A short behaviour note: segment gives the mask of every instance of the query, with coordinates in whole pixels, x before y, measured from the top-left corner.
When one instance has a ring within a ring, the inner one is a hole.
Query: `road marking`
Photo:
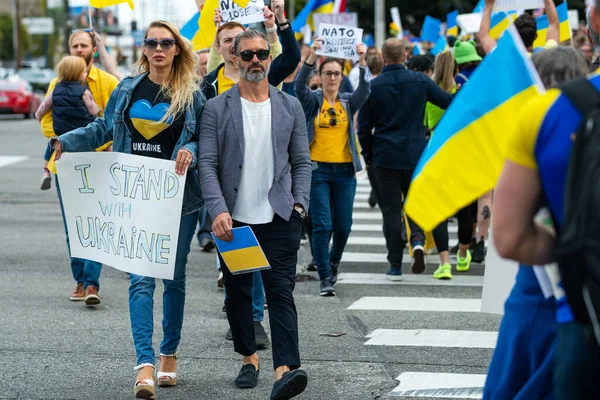
[[[411,397],[440,398],[481,399],[483,396],[483,389],[485,385],[486,375],[480,374],[460,374],[438,373],[416,372],[405,372],[396,378],[401,384],[388,394],[394,397]]]
[[[355,237],[350,236],[347,243],[349,245],[379,245],[384,246],[386,245],[385,238],[383,237],[361,237],[353,236]]]
[[[353,220],[365,220],[382,221],[382,216],[381,212],[377,211],[379,212],[353,212]]]
[[[368,200],[370,195],[366,193],[357,193],[355,196],[355,200],[366,201]]]
[[[368,186],[360,186],[360,184],[357,188],[356,192],[359,193],[365,193],[370,194],[371,192],[371,188]]]
[[[29,158],[26,156],[0,156],[0,168],[3,167],[7,166],[11,164],[18,163],[26,160]]]
[[[376,223],[378,224],[353,224],[352,227],[352,232],[382,232],[382,227],[381,223]]]
[[[370,339],[364,345],[383,346],[403,346],[426,347],[463,348],[477,348],[494,349],[496,345],[498,337],[498,332],[466,331],[425,329],[413,330],[378,329],[365,337]]]
[[[362,297],[347,308],[351,310],[376,310],[399,311],[419,311],[442,312],[480,312],[481,308],[481,299],[465,299],[443,298],[401,297]]]
[[[420,275],[410,274],[405,274],[402,281],[389,281],[384,274],[368,273],[339,273],[337,284],[350,284],[395,285],[412,285],[435,286],[451,286],[474,287],[483,287],[483,276],[463,276],[455,274],[452,280],[445,280],[433,279],[431,275],[427,274]]]
[[[364,253],[344,252],[342,256],[342,262],[351,262],[374,263],[387,263],[387,253]],[[407,254],[404,254],[403,259],[403,263],[407,263],[411,261],[411,257]]]
[[[379,209],[377,205],[375,207],[371,207],[368,203],[369,202],[359,201],[355,201],[353,205],[353,208],[356,209],[372,209],[377,210]]]

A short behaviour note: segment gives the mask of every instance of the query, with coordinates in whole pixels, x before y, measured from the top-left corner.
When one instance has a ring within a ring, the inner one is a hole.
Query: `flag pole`
[[[88,5],[88,17],[90,30],[93,30],[92,14],[91,10],[92,6],[91,5],[91,0]]]

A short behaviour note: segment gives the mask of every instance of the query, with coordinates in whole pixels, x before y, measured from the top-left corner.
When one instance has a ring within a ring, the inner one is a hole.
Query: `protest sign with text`
[[[317,50],[316,54],[329,57],[333,57],[347,59],[358,60],[359,58],[356,52],[356,46],[362,43],[363,30],[358,28],[327,24],[321,24],[319,27],[317,36],[323,40],[321,49]]]
[[[121,153],[105,152],[88,153],[65,153],[56,164],[69,236],[71,256],[97,261],[123,271],[146,276],[173,280],[185,181],[185,176],[175,174],[175,162]]]
[[[241,7],[233,0],[219,0],[221,14],[222,16],[222,23],[225,23],[234,21],[243,24],[250,24],[265,21],[263,8],[265,7],[264,0],[250,0],[245,8]]]
[[[346,12],[348,13],[317,13],[313,14],[313,26],[317,27],[322,24],[326,24],[337,25],[345,26],[358,27],[358,18],[357,13]]]
[[[498,12],[503,11],[528,10],[540,8],[545,8],[544,0],[496,0],[494,11]]]

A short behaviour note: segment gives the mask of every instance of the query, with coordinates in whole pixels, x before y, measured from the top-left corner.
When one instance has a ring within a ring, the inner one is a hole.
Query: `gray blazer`
[[[235,207],[244,159],[244,140],[242,107],[238,86],[234,85],[229,91],[210,100],[205,104],[201,119],[199,152],[200,185],[208,212],[213,220],[221,213],[226,212],[232,213]],[[301,204],[308,212],[312,172],[305,117],[301,104],[297,99],[282,92],[270,85],[270,93],[272,116],[272,136],[274,153],[275,173],[274,181],[268,195],[270,205],[279,216],[286,220],[290,219],[295,203]]]

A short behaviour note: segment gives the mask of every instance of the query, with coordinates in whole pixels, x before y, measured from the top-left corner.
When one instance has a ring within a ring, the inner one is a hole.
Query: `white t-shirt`
[[[263,224],[272,222],[275,213],[268,200],[268,194],[273,184],[275,172],[271,125],[271,104],[270,99],[259,103],[250,102],[242,98],[241,101],[242,105],[244,140],[244,158],[240,183],[237,196],[236,205],[232,215],[233,220],[249,224]]]

